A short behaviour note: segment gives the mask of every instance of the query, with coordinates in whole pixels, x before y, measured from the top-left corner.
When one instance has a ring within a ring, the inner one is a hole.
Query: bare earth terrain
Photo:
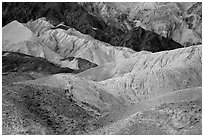
[[[7,3],[3,2],[2,53],[2,135],[9,135],[131,135],[202,135],[202,129],[202,17],[202,3],[198,2],[148,3],[114,3],[101,2],[55,3]]]

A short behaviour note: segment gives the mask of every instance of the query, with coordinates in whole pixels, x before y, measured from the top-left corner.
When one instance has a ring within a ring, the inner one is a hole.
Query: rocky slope
[[[181,47],[183,46],[174,41],[170,38],[166,38],[159,35],[153,32],[147,31],[142,28],[135,28],[129,31],[124,31],[112,25],[109,25],[103,21],[100,17],[92,15],[86,11],[83,7],[76,3],[3,3],[3,27],[9,23],[14,20],[16,20],[22,23],[26,23],[31,20],[35,20],[41,17],[45,17],[55,26],[64,21],[64,25],[69,26],[76,29],[84,34],[88,34],[94,38],[99,40],[110,44],[114,46],[118,46],[127,47],[132,49],[136,51],[146,50],[154,52],[165,50],[169,50]]]
[[[52,63],[45,59],[46,58],[36,57],[16,52],[3,51],[2,54],[2,74],[4,75],[3,80],[3,85],[7,83],[7,84],[19,81],[35,79],[38,78],[52,74],[63,73],[72,73],[74,74],[79,73],[88,69],[92,67],[96,67],[97,65],[86,60],[85,59],[72,57],[67,59],[71,62],[69,62],[69,66],[67,67],[60,66]],[[69,68],[70,64],[72,68],[74,64],[74,69]]]
[[[97,84],[91,81],[85,80],[70,74],[58,74],[50,76],[41,78],[35,80],[18,82],[8,85],[3,86],[3,130],[3,134],[86,134],[91,131],[99,128],[105,125],[110,121],[119,120],[122,116],[119,114],[126,111],[127,107],[120,99],[116,98],[109,93],[97,87]],[[100,122],[105,118],[107,123]],[[112,114],[112,113],[116,115],[113,117],[108,115]]]
[[[71,28],[66,30],[60,28],[54,29],[49,29],[45,30],[45,29],[49,23],[43,18],[41,18],[33,22],[28,22],[25,26],[18,22],[14,21],[9,24],[3,28],[3,51],[7,51],[20,52],[29,55],[45,58],[49,61],[64,67],[71,67],[74,69],[80,68],[80,66],[77,66],[79,58],[89,61],[98,65],[100,65],[129,57],[134,51],[130,49],[121,47],[114,47],[109,44],[96,40],[89,36],[81,33]],[[68,61],[74,56],[76,61],[72,60],[72,62]],[[36,31],[30,31],[34,29]],[[14,37],[17,35],[18,33],[18,37]]]
[[[187,88],[201,86],[202,81],[201,74],[202,76],[201,46],[185,48],[168,52],[161,52],[156,54],[152,53],[136,53],[134,57],[117,62],[107,64],[107,65],[97,67],[78,74],[78,76],[88,79],[96,81],[101,81],[100,83],[107,89],[109,93],[119,96],[131,102],[137,102],[144,99],[148,98],[149,94],[152,96],[164,92],[177,90]]]
[[[180,49],[169,51],[165,51],[157,53],[146,53],[138,52],[140,53],[135,53],[134,57],[117,62],[110,63],[106,65],[96,67],[78,74],[78,76],[95,81],[99,81],[103,88],[105,88],[110,93],[114,95],[132,103],[136,103],[151,97],[168,92],[187,88],[198,87],[202,85],[202,74],[201,45],[192,47]]]
[[[165,37],[170,37],[185,46],[188,46],[198,44],[202,42],[202,34],[201,30],[202,26],[202,3],[200,2],[142,2],[82,2],[80,3],[88,12],[100,17],[107,23],[115,26],[125,31],[128,31],[136,27],[140,26],[145,29],[153,31]]]
[[[185,134],[202,134],[202,45],[196,45],[185,47],[186,40],[193,39],[194,44],[198,40],[192,32],[201,33],[200,12],[202,7],[200,3],[3,3],[2,54],[2,134],[24,134],[67,135],[92,134],[96,135],[123,134],[130,135],[157,134]],[[174,29],[167,29],[168,35],[159,33],[168,23],[182,23]],[[135,19],[144,16],[144,20],[137,26]],[[172,40],[174,35],[182,45]],[[181,32],[177,38],[177,29]],[[142,27],[149,29],[156,32],[143,29]],[[159,22],[153,22],[158,18]],[[148,13],[152,17],[147,17]],[[192,17],[186,19],[188,15]]]
[[[188,110],[191,112],[183,112],[183,109],[192,108],[192,103],[201,100],[201,87],[202,83],[201,64],[201,46],[174,50],[167,52],[149,53],[145,53],[146,58],[139,53],[135,55],[140,54],[141,59],[136,61],[144,67],[143,69],[140,65],[134,65],[133,69],[129,69],[121,68],[122,72],[114,73],[113,77],[103,79],[101,82],[95,82],[86,78],[82,78],[84,72],[78,75],[68,74],[57,74],[32,80],[23,81],[4,86],[3,91],[5,95],[5,106],[13,106],[17,115],[13,116],[7,109],[3,108],[3,115],[5,115],[4,124],[4,134],[201,134],[200,126],[201,122],[201,111],[197,112],[197,107],[200,111],[200,103],[196,108],[196,113],[194,110]],[[14,117],[14,121],[22,121],[21,110],[26,110],[25,114],[29,116],[28,121],[34,121],[33,124],[25,125],[20,122],[16,125],[17,129],[7,123],[6,117],[10,116]],[[157,109],[166,105],[169,106],[169,103],[174,103],[171,111],[176,111],[170,115],[169,109],[164,112]],[[74,117],[78,112],[83,115],[85,121],[80,121],[80,117]],[[60,106],[64,104],[68,104],[57,110],[55,105]],[[38,101],[40,97],[44,98],[45,95],[47,100]],[[18,95],[20,98],[13,98],[12,94]],[[73,104],[62,102],[71,100]],[[77,108],[76,112],[72,109],[68,107]],[[49,100],[57,101],[52,104]],[[134,129],[135,125],[138,126],[138,130]],[[41,130],[37,128],[40,123]],[[184,104],[181,108],[179,103]],[[183,114],[176,119],[173,118]],[[73,121],[71,126],[69,120]],[[23,107],[17,109],[19,105]],[[140,116],[136,112],[141,112]],[[74,114],[68,116],[67,113]],[[34,119],[39,119],[37,123]],[[176,66],[173,63],[180,64]],[[132,122],[128,120],[133,118]],[[19,101],[24,104],[20,105]],[[28,93],[33,92],[32,95]],[[82,124],[84,126],[77,126]],[[97,67],[93,69],[99,69]],[[167,61],[162,61],[166,59]]]
[[[23,135],[34,134],[40,135],[45,134],[51,135],[56,134],[81,134],[86,131],[86,127],[90,127],[91,123],[98,117],[94,116],[94,112],[90,113],[76,104],[72,97],[66,94],[63,90],[54,88],[34,86],[15,85],[8,87],[3,87],[3,101],[2,99],[3,105],[2,107],[3,111],[2,120],[3,126],[2,133],[5,134],[13,134],[11,135],[19,134]],[[87,123],[87,125],[84,124]]]
[[[82,60],[81,64],[78,65],[82,67],[76,70],[71,69],[67,67],[61,67],[50,62],[45,59],[40,57],[36,57],[28,55],[22,54],[23,53],[13,52],[3,51],[2,54],[2,71],[3,79],[2,84],[5,85],[10,84],[14,82],[22,81],[31,80],[43,77],[51,74],[64,73],[73,73],[75,74],[83,71],[87,69],[92,65],[90,63],[88,67],[87,64],[89,63],[84,64],[84,60]]]
[[[90,134],[116,135],[170,135],[168,134],[175,135],[180,135],[185,134],[196,135],[201,134],[202,130],[201,127],[202,121],[201,123],[202,115],[202,101],[201,96],[202,92],[201,88],[193,88],[191,89],[183,90],[164,95],[158,97],[145,102],[143,102],[137,105],[134,114],[131,115],[108,126],[92,132]]]

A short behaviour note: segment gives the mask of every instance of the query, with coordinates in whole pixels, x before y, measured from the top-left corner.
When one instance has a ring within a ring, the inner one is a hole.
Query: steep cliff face
[[[3,26],[4,26],[14,20],[16,20],[22,23],[26,23],[31,20],[35,20],[41,17],[46,17],[49,22],[55,26],[63,22],[64,22],[64,25],[69,26],[76,29],[84,34],[88,34],[94,38],[104,42],[106,42],[114,46],[121,46],[130,48],[136,51],[146,50],[154,52],[173,49],[182,47],[181,45],[175,42],[171,39],[162,37],[153,32],[147,31],[141,28],[135,29],[135,28],[127,31],[121,28],[107,23],[102,20],[100,16],[95,16],[87,12],[83,7],[76,3],[3,3]]]
[[[88,2],[80,3],[88,12],[100,17],[109,24],[114,25],[118,28],[123,29],[121,30],[127,31],[139,26],[145,29],[150,30],[165,37],[169,37],[178,42],[184,46],[188,46],[198,44],[202,42],[202,34],[201,30],[202,26],[202,3],[198,2],[188,2],[184,3],[180,2],[149,2],[111,2],[113,3],[106,2],[96,3]]]

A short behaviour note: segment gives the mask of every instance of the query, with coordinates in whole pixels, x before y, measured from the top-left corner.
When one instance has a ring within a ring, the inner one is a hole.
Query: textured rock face
[[[22,24],[16,21],[14,21],[7,25],[8,26],[3,27],[3,36],[2,40],[3,46],[3,51],[10,51],[23,53],[29,55],[35,56],[37,57],[41,57],[45,58],[50,55],[53,59],[49,58],[49,57],[47,58],[49,61],[54,60],[52,61],[59,60],[60,57],[48,48],[45,46],[43,46],[42,42],[35,36],[34,35],[32,31]]]
[[[46,58],[47,60],[59,65],[61,65],[65,67],[70,65],[68,60],[65,59],[68,57],[75,57],[85,59],[96,64],[100,65],[129,57],[134,51],[130,49],[119,47],[113,47],[106,43],[98,41],[87,35],[82,34],[74,29],[63,30],[65,29],[46,29],[48,30],[42,29],[47,27],[48,22],[43,19],[39,19],[35,21],[26,24],[27,28],[18,22],[11,22],[14,24],[23,26],[20,30],[15,30],[16,33],[20,32],[24,29],[29,32],[29,33],[34,38],[24,39],[20,41],[15,41],[16,38],[12,31],[6,31],[7,27],[11,27],[8,29],[13,30],[14,26],[10,26],[10,25],[3,28],[5,31],[3,37],[3,51],[10,51],[19,52],[33,56]],[[33,33],[29,30],[36,30]],[[75,69],[79,68],[79,66],[72,68]]]
[[[202,3],[197,2],[188,2],[184,3],[180,2],[167,3],[163,2],[131,2],[125,3],[121,2],[111,3],[106,2],[102,3],[96,3],[88,2],[86,3],[80,3],[86,10],[96,15],[101,17],[106,22],[112,25],[116,24],[115,26],[122,29],[126,31],[133,29],[135,27],[140,26],[148,30],[151,30],[165,37],[170,37],[185,46],[188,46],[200,43],[202,42],[202,32],[200,31],[202,27]]]
[[[70,50],[75,51],[74,47],[72,47],[74,40],[71,39],[73,39],[77,40],[78,38],[78,43],[80,43],[80,41],[83,41],[86,36],[79,33],[74,30],[64,31],[66,30],[59,29],[55,30],[51,30],[52,25],[50,24],[42,18],[32,22],[28,22],[25,26],[22,24],[16,21],[13,22],[4,27],[3,28],[3,51],[9,51],[18,52],[33,56],[38,57],[46,58],[47,60],[63,67],[70,67],[74,69],[80,69],[81,67],[79,63],[78,65],[78,58],[75,59],[75,65],[77,62],[77,65],[73,66],[72,63],[65,59],[67,57],[81,57],[79,56],[73,55],[67,50]],[[92,63],[88,61],[87,60],[87,64],[90,64],[90,66],[97,66]],[[85,69],[90,68],[88,65]],[[84,60],[87,58],[82,56]],[[83,42],[82,43],[82,45],[86,45]],[[69,38],[65,39],[63,39],[67,37]],[[64,54],[64,51],[68,51],[66,52]],[[72,36],[75,35],[77,36]],[[68,42],[71,41],[70,43]]]
[[[136,51],[146,50],[154,52],[165,50],[169,50],[182,47],[181,45],[171,39],[162,37],[153,32],[147,31],[141,28],[136,28],[126,31],[116,26],[107,24],[98,16],[94,16],[86,11],[83,7],[76,3],[3,3],[3,25],[7,24],[14,20],[17,20],[22,23],[26,23],[32,19],[34,20],[42,17],[46,17],[53,25],[57,25],[64,21],[64,26],[69,26],[76,29],[84,34],[88,34],[94,38],[99,40],[110,44],[113,46],[118,46],[127,47],[132,49]]]
[[[126,59],[121,60],[118,62],[114,62],[101,66],[99,66],[90,70],[88,70],[80,74],[82,76],[86,77],[86,73],[88,75],[91,80],[98,81],[103,81],[108,79],[108,78],[100,78],[100,76],[102,77],[102,73],[104,75],[110,75],[107,77],[111,78],[123,76],[129,73],[133,74],[138,72],[139,71],[147,71],[165,69],[177,69],[183,67],[196,67],[200,69],[201,69],[202,60],[201,59],[201,52],[202,48],[200,44],[199,46],[195,46],[191,47],[178,49],[169,51],[165,51],[156,53],[146,52],[141,52],[133,53],[131,57]],[[92,72],[92,76],[94,77],[90,77],[90,71]],[[94,76],[98,74],[99,76]],[[110,71],[105,71],[105,70],[109,70]],[[99,78],[99,80],[95,79]]]
[[[132,58],[123,60],[120,62],[107,64],[107,65],[97,67],[78,74],[79,76],[96,81],[101,81],[102,86],[110,93],[118,97],[120,97],[133,103],[135,103],[153,96],[167,92],[174,91],[187,88],[197,87],[202,85],[202,71],[201,50],[201,46],[196,46],[194,47],[184,48],[171,51],[167,51],[155,53],[135,53]]]
[[[62,57],[66,58],[67,57],[79,57],[90,61],[96,64],[100,65],[104,64],[108,62],[112,62],[120,58],[127,58],[133,51],[129,49],[125,48],[121,48],[113,47],[106,43],[96,40],[85,35],[82,36],[82,34],[72,29],[67,30],[67,31],[60,29],[56,29],[54,30],[49,30],[39,37],[43,42],[46,45],[55,52],[59,53]],[[54,39],[49,39],[51,37]]]
[[[193,134],[202,134],[202,45],[196,45],[185,47],[200,40],[194,33],[201,34],[200,14],[201,8],[201,3],[3,3],[3,10],[2,63],[2,134],[43,134],[47,135],[96,134],[131,134],[135,135],[146,134]],[[170,38],[176,38],[182,45],[175,42]],[[145,31],[142,27],[149,29]],[[149,31],[153,29],[156,33]],[[189,43],[184,44],[191,39]]]

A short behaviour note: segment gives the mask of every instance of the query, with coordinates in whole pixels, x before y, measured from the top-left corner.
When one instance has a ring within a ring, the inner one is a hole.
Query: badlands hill
[[[146,58],[146,68],[140,70],[141,66],[137,65],[131,69],[124,69],[127,67],[116,67],[125,71],[116,71],[113,76],[95,81],[89,80],[88,74],[89,70],[83,72],[77,75],[64,73],[52,75],[32,80],[19,82],[3,86],[3,134],[201,134],[201,103],[198,103],[202,100],[201,91],[202,80],[201,67],[201,46],[173,50],[168,52],[146,53],[150,59]],[[138,60],[139,63],[145,65],[144,60]],[[149,67],[154,63],[156,67]],[[166,55],[167,61],[163,64]],[[174,63],[180,64],[175,67]],[[99,69],[97,67],[92,69]]]
[[[135,105],[135,109],[134,113],[125,118],[122,119],[108,126],[99,129],[90,133],[90,134],[99,135],[154,135],[180,135],[185,134],[194,135],[198,135],[202,133],[202,129],[201,127],[202,123],[201,118],[202,120],[202,101],[201,97],[197,97],[202,95],[201,88],[195,88],[174,92],[164,96],[160,96],[151,100],[140,103]]]
[[[112,77],[105,78],[94,82],[87,77],[89,70],[82,72],[79,76],[72,74],[64,74],[64,73],[52,75],[32,80],[19,82],[3,86],[3,134],[201,134],[201,100],[201,85],[202,81],[201,70],[201,46],[173,50],[168,52],[148,53],[144,54],[148,57],[144,57],[147,71],[139,65],[135,65],[132,70],[125,67],[115,67],[121,71],[116,71]],[[144,60],[138,60],[139,63],[145,65]],[[155,68],[150,65],[155,63]],[[174,63],[180,64],[175,67]],[[166,62],[163,61],[166,56]],[[97,67],[92,69],[99,69]]]
[[[146,30],[150,30],[165,37],[169,37],[181,44],[185,46],[195,45],[202,42],[202,3],[200,2],[81,2],[80,5],[82,5],[86,11],[100,17],[107,23],[115,26],[125,31],[128,31],[136,27],[140,26]]]
[[[134,51],[130,49],[121,47],[114,47],[109,44],[96,40],[89,36],[81,33],[72,28],[67,30],[59,28],[53,29],[50,27],[54,27],[45,20],[45,18],[41,18],[33,22],[29,22],[26,24],[22,24],[16,21],[14,21],[3,27],[3,51],[9,51],[18,52],[33,56],[45,58],[49,61],[64,67],[70,67],[76,69],[81,66],[77,66],[79,63],[79,58],[84,59],[91,62],[96,64],[91,66],[101,65],[106,63],[115,61],[130,57]],[[71,58],[73,57],[77,58],[74,60]]]
[[[43,3],[3,3],[2,52],[2,134],[9,135],[19,134],[28,135],[77,135],[81,134],[108,135],[112,134],[139,135],[147,134],[188,135],[202,134],[202,46],[193,44],[198,44],[201,37],[197,37],[194,32],[200,34],[201,30],[200,17],[202,3]],[[173,29],[168,28],[164,34],[160,33],[167,22],[181,25]],[[138,28],[135,18],[144,17]],[[129,7],[131,9],[126,16],[126,11]],[[194,19],[187,21],[188,16]],[[166,15],[172,22],[167,20]],[[159,18],[158,22],[153,21]],[[190,44],[186,45],[187,40]],[[147,17],[148,13],[151,17]]]
[[[128,31],[125,31],[113,25],[110,25],[104,22],[103,19],[98,16],[93,15],[85,10],[82,6],[77,3],[69,2],[71,3],[3,3],[3,26],[4,26],[13,21],[16,20],[21,23],[26,23],[31,20],[35,20],[41,17],[46,17],[52,24],[56,26],[63,22],[67,26],[74,28],[84,34],[88,34],[94,38],[107,43],[111,44],[112,46],[116,46],[127,47],[132,49],[136,51],[146,50],[154,52],[165,50],[169,50],[177,48],[184,47],[170,38],[163,37],[153,32],[144,29],[140,27],[137,27]]]

